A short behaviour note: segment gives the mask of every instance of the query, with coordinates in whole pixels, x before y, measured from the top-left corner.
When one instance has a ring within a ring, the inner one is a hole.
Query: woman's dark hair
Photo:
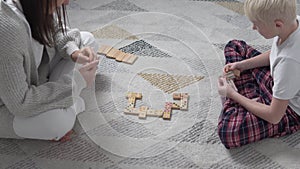
[[[65,33],[66,25],[66,9],[64,4],[60,7],[56,8],[56,12],[57,18],[55,18],[53,14],[49,13],[52,11],[50,11],[52,6],[57,6],[57,0],[20,0],[23,10],[23,12],[29,24],[31,29],[32,37],[39,42],[44,45],[47,45],[53,47],[54,45],[54,37],[56,26],[59,26],[59,30],[60,28],[63,33]]]

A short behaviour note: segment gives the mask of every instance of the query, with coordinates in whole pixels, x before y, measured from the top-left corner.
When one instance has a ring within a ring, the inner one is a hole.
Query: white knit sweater
[[[37,68],[35,62],[32,43],[31,44],[32,38],[30,34],[30,29],[24,20],[14,12],[5,0],[1,0],[0,13],[0,96],[0,138],[18,138],[14,132],[12,124],[14,116],[22,116],[26,117],[33,116],[52,109],[63,108],[69,107],[73,104],[72,93],[72,79],[67,77],[59,82],[47,82],[40,85],[38,81],[39,78]],[[69,57],[71,53],[78,49],[80,41],[80,34],[78,30],[70,30],[66,36],[63,35],[58,31],[56,35],[56,49],[64,56]]]

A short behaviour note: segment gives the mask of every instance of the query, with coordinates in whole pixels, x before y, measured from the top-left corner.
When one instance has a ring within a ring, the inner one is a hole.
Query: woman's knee
[[[36,116],[28,118],[16,117],[15,116],[14,123],[14,129],[16,134],[21,137],[26,138],[36,139],[49,140],[53,140],[51,139],[57,140],[64,136],[66,133],[72,129],[75,123],[76,118],[76,114],[75,114],[73,109],[71,108],[67,108],[69,109],[56,109],[48,111],[49,112],[42,113]]]

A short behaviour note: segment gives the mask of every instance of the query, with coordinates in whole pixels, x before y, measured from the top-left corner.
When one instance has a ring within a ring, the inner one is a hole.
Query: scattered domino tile
[[[172,119],[171,118],[171,114],[172,108],[173,103],[171,102],[166,102],[165,107],[165,109],[163,113],[163,119],[168,120]]]
[[[120,50],[107,45],[102,45],[98,50],[98,52],[96,53],[104,55],[108,58],[110,58],[114,59],[119,62],[123,62],[128,64],[132,64],[136,61],[138,57],[137,56],[132,54],[126,53]]]
[[[173,95],[173,99],[176,100],[180,100],[181,98],[181,94],[179,93],[174,93]]]
[[[135,107],[135,103],[136,99],[134,97],[130,97],[129,99],[128,97],[128,104],[127,108],[134,108]]]
[[[141,119],[145,119],[147,115],[147,113],[148,107],[144,106],[141,106],[139,110],[140,111],[138,117]]]
[[[124,113],[127,114],[134,115],[138,115],[139,113],[139,109],[137,108],[129,108],[131,109],[127,108],[125,110],[124,108]]]
[[[173,102],[172,105],[172,109],[179,109],[177,110],[181,109],[181,101],[176,101],[178,102]]]
[[[163,110],[159,110],[149,109],[147,112],[147,116],[158,117],[162,117],[164,111]]]
[[[181,100],[177,102],[173,102],[175,103],[177,104],[173,104],[173,108],[175,109],[186,110],[188,109],[188,101],[189,95],[186,93],[174,93],[173,95],[173,99],[176,100]]]
[[[187,110],[188,108],[188,98],[184,98],[181,100],[180,109],[181,110]]]
[[[164,111],[162,110],[147,109],[146,112],[145,109],[146,108],[140,109],[142,108],[128,108],[124,109],[124,114],[133,115],[137,115],[143,117],[141,116],[144,116],[139,114],[144,114],[145,111],[146,113],[146,116],[158,117],[162,117]]]
[[[128,92],[126,98],[134,97],[138,99],[141,99],[142,98],[142,94],[140,93]]]
[[[188,93],[181,93],[181,99],[188,98],[189,97]]]
[[[129,108],[135,108],[135,105],[136,99],[141,99],[142,98],[142,94],[140,93],[138,93],[128,92],[126,98],[128,99],[128,103],[127,108],[131,109]]]

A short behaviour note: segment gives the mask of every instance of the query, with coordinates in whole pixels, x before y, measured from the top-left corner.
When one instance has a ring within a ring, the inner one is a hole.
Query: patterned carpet
[[[197,169],[242,168],[257,169],[264,168],[293,169],[300,168],[300,132],[296,133],[287,137],[268,139],[236,149],[228,150],[220,143],[217,134],[217,123],[219,114],[221,110],[221,104],[216,88],[217,77],[221,74],[224,61],[222,51],[226,43],[232,39],[242,39],[261,51],[267,51],[270,47],[271,41],[263,39],[260,35],[251,29],[251,24],[244,15],[243,8],[243,0],[100,0],[71,0],[68,9],[70,27],[76,27],[94,34],[99,45],[110,45],[124,52],[133,54],[139,57],[133,65],[115,61],[99,55],[101,59],[97,73],[95,90],[83,93],[88,110],[79,115],[75,128],[76,133],[70,142],[62,143],[34,140],[20,140],[0,139],[0,168],[7,169],[155,169]],[[126,94],[128,91],[142,93],[143,98],[136,101],[136,107],[146,106],[158,110],[164,109],[165,102],[173,101],[172,94],[182,92],[189,94],[188,110],[173,110],[171,120],[166,120],[156,117],[149,117],[140,120],[137,116],[123,114],[123,111],[127,104]]]

